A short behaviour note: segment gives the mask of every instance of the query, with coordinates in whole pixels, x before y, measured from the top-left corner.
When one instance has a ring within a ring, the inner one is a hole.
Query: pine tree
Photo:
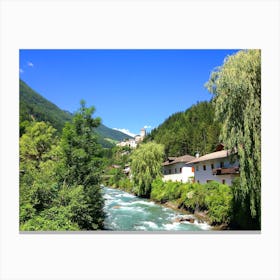
[[[101,192],[100,183],[100,179],[103,165],[102,156],[102,148],[97,142],[97,138],[94,130],[101,122],[99,118],[91,118],[96,108],[92,107],[87,108],[84,101],[81,101],[81,107],[77,113],[75,113],[71,123],[67,123],[63,130],[61,144],[62,149],[64,156],[64,161],[66,173],[64,179],[64,184],[71,186],[83,186],[85,197],[88,207],[84,211],[83,216],[79,219],[78,223],[81,228],[89,230],[94,229],[99,229],[103,227],[104,214],[103,209],[104,203]]]

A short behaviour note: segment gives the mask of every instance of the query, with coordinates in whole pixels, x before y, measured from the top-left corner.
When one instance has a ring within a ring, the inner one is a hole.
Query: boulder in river
[[[188,221],[186,222],[194,223],[195,220],[193,216],[189,215],[183,215],[185,216],[180,216],[175,218],[174,221],[175,222],[183,222]]]

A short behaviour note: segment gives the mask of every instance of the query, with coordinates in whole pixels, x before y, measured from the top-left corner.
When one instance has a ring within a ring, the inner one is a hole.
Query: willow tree
[[[248,211],[252,219],[256,221],[258,229],[260,227],[261,207],[261,50],[242,50],[233,55],[226,58],[223,65],[211,73],[210,79],[206,85],[209,91],[214,94],[215,115],[217,120],[222,124],[221,130],[220,139],[228,148],[233,150],[237,148],[237,152],[240,164],[240,178],[239,183],[235,185],[234,190],[235,199],[242,207]]]
[[[136,194],[142,197],[149,197],[151,192],[151,186],[152,182],[156,177],[161,176],[161,172],[162,164],[164,153],[164,149],[163,145],[154,143],[155,142],[149,142],[141,145],[132,153],[131,158],[131,170],[134,187]]]

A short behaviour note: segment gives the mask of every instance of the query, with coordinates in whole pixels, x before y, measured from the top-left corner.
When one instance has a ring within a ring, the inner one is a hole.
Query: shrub
[[[233,198],[232,189],[227,185],[216,183],[215,185],[211,184],[205,199],[206,204],[209,210],[208,214],[211,222],[212,223],[216,224],[217,223],[229,223],[230,221],[231,216],[232,212],[232,200]]]
[[[25,231],[43,231],[74,230],[80,230],[79,226],[71,221],[69,213],[70,213],[69,209],[66,207],[52,207],[52,208],[42,211],[39,216],[35,216],[24,223],[20,225],[20,230]]]
[[[117,183],[117,187],[118,187],[125,191],[129,192],[133,192],[133,185],[130,179],[128,178],[123,178]]]
[[[163,203],[167,201],[167,198],[165,196],[165,184],[159,176],[157,179],[156,179],[152,182],[151,199],[152,199],[159,202]]]
[[[224,185],[214,181],[210,182],[206,184],[192,183],[167,182],[163,182],[161,178],[158,178],[152,182],[151,198],[156,201],[163,203],[169,201],[176,200],[178,205],[183,205],[187,210],[191,212],[200,211],[208,211],[209,218],[212,224],[216,224],[225,223],[229,223],[232,215],[232,202],[233,198],[232,189],[228,185]]]

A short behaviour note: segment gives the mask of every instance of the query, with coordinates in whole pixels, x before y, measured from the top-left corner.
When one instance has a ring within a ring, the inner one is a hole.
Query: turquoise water
[[[105,226],[106,230],[121,231],[194,231],[209,230],[208,224],[195,222],[194,224],[187,222],[179,223],[174,221],[176,217],[182,216],[181,213],[154,203],[155,202],[140,198],[120,190],[103,187],[103,191],[105,200],[105,207],[104,209],[106,213]]]

